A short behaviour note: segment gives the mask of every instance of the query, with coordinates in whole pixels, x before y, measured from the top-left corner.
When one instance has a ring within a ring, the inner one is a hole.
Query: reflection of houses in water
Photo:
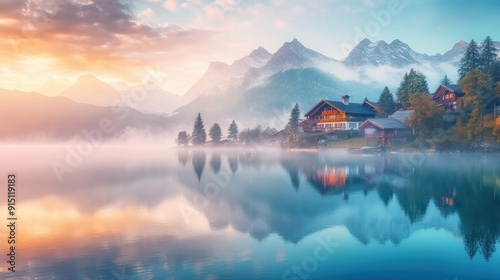
[[[397,170],[397,162],[390,157],[373,157],[369,158],[363,157],[359,157],[357,161],[354,157],[350,157],[345,161],[337,159],[333,156],[331,159],[315,165],[305,166],[301,166],[301,171],[306,175],[307,179],[318,192],[323,195],[333,195],[337,194],[342,195],[347,198],[347,193],[359,191],[367,192],[374,189],[381,180],[386,180],[385,176],[387,172],[392,172]]]
[[[435,204],[438,208],[443,216],[447,216],[455,211],[455,207],[456,190],[454,189],[448,189],[448,190],[438,195],[435,195],[434,200]]]
[[[347,181],[347,173],[348,175],[347,167],[338,167],[324,166],[323,170],[319,168],[314,177],[315,180],[320,181],[324,188],[336,188],[345,186]]]
[[[325,164],[321,166],[312,167],[306,174],[307,179],[318,192],[323,195],[330,195],[341,194],[347,199],[347,193],[355,191],[368,191],[373,187],[366,183],[362,176],[364,172],[364,165],[339,165]]]

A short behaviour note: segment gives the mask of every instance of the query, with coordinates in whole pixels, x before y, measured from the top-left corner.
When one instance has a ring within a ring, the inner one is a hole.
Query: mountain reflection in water
[[[278,279],[294,265],[299,265],[314,252],[320,241],[332,239],[338,244],[333,253],[310,274],[310,279],[368,279],[372,278],[443,279],[496,279],[500,277],[500,258],[496,252],[500,236],[500,159],[495,155],[469,154],[383,154],[379,156],[352,155],[340,152],[322,151],[295,152],[251,147],[228,149],[169,149],[162,146],[128,147],[130,146],[98,146],[59,182],[52,168],[53,161],[64,161],[65,147],[35,147],[1,148],[2,154],[11,159],[8,165],[0,163],[2,170],[14,170],[19,178],[19,220],[24,224],[19,229],[19,262],[16,277],[49,279],[121,279],[116,276],[145,279]],[[0,270],[0,277],[14,277],[5,270]]]

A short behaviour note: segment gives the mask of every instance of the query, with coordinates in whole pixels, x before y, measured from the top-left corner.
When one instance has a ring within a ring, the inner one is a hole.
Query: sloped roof
[[[461,92],[461,91],[458,85],[454,84],[450,84],[446,85],[442,85],[445,87],[455,92]]]
[[[455,96],[462,96],[464,95],[461,90],[459,86],[455,84],[449,84],[447,85],[441,84],[432,95],[432,98],[437,98],[439,93],[441,92],[440,89],[443,88],[444,88],[453,92],[457,95]]]
[[[413,110],[399,110],[393,113],[393,114],[388,117],[394,119],[395,119],[399,121],[404,122],[405,119],[409,118]]]
[[[350,103],[346,106],[343,102],[339,101],[322,100],[317,104],[309,111],[305,114],[305,116],[309,116],[311,114],[316,110],[320,107],[318,106],[324,105],[321,103],[325,103],[339,110],[343,111],[347,114],[358,114],[371,115],[375,115],[376,112],[372,108],[367,106],[362,103]]]
[[[361,123],[360,129],[361,129],[365,126],[370,123],[375,126],[381,129],[411,129],[409,126],[402,122],[396,119],[392,118],[376,118],[374,119],[369,119],[362,124]]]
[[[366,106],[365,105],[364,107],[362,103],[350,103],[347,105],[340,101],[326,101],[330,104],[338,109],[343,111],[349,114],[375,114],[375,111]]]

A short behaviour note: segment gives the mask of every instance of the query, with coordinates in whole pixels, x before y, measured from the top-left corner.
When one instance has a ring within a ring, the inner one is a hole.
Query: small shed
[[[378,118],[374,119],[369,119],[362,123],[359,129],[360,133],[366,138],[377,138],[381,140],[381,145],[385,147],[387,145],[391,143],[391,139],[397,138],[404,139],[412,134],[412,129],[404,123],[396,119],[392,118]]]

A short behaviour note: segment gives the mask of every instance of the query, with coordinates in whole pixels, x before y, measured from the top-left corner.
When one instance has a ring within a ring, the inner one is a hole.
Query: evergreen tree
[[[487,71],[491,78],[494,85],[496,85],[499,81],[500,83],[500,61],[496,61],[489,67],[488,71]]]
[[[446,74],[445,74],[444,78],[440,81],[440,84],[445,85],[451,85],[452,83],[450,79],[448,78]]]
[[[495,47],[491,38],[491,37],[487,36],[481,45],[481,50],[480,59],[481,69],[482,71],[486,71],[492,66],[495,61],[497,61],[497,54],[496,54],[498,50]]]
[[[400,103],[406,108],[410,107],[409,99],[411,95],[415,94],[419,95],[424,94],[428,95],[429,91],[428,86],[425,75],[418,71],[411,69],[409,73],[404,76],[396,93],[397,98]]]
[[[206,133],[202,118],[200,113],[199,113],[195,120],[192,135],[192,141],[193,145],[201,145],[206,143]]]
[[[182,145],[187,146],[189,143],[189,137],[186,131],[182,131],[178,133],[178,137],[177,137],[176,141],[178,145]]]
[[[401,104],[406,103],[407,103],[409,96],[408,92],[409,86],[409,82],[408,73],[405,73],[405,74],[396,92],[396,95],[397,99]]]
[[[216,144],[219,143],[221,138],[222,134],[220,126],[216,123],[210,128],[209,133],[209,134],[212,140],[212,142]]]
[[[233,120],[229,127],[228,131],[228,135],[227,138],[230,139],[238,140],[238,127],[234,120]]]
[[[487,73],[482,72],[477,69],[474,69],[460,81],[459,85],[464,95],[462,98],[462,107],[463,105],[462,115],[460,119],[460,128],[466,134],[469,141],[477,140],[482,131],[481,118],[489,104],[491,106],[491,100],[494,99],[491,78]]]
[[[464,77],[471,71],[474,69],[478,68],[480,65],[480,57],[479,48],[477,44],[474,40],[471,40],[470,44],[468,46],[464,55],[461,60],[460,65],[458,72],[459,76],[459,80],[460,80]]]
[[[395,112],[395,105],[393,96],[389,89],[386,86],[381,93],[378,102],[379,107],[387,114],[389,115]]]
[[[300,112],[298,104],[296,103],[291,112],[288,124],[287,125],[288,142],[291,143],[296,143],[298,134],[299,132],[299,124]]]
[[[490,76],[486,73],[482,72],[477,69],[474,69],[460,81],[459,85],[461,90],[464,94],[462,100],[464,108],[468,112],[478,109],[481,113],[489,103],[491,99],[492,95],[492,84]]]

